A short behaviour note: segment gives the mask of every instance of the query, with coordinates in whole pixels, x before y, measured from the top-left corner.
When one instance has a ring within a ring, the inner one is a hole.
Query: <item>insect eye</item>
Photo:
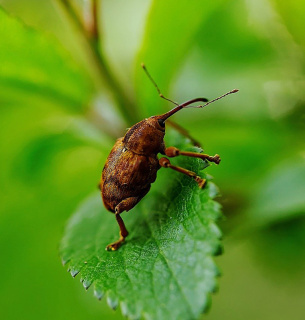
[[[158,120],[159,125],[163,128],[165,127],[165,122],[161,119]]]

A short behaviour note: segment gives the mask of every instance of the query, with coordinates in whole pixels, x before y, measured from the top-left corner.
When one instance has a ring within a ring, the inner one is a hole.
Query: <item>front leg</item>
[[[219,164],[221,160],[219,155],[217,154],[213,156],[212,156],[205,154],[193,152],[182,151],[174,147],[169,147],[165,149],[165,155],[169,157],[175,157],[181,155],[186,156],[199,158],[203,160],[207,160],[214,163]]]
[[[122,244],[125,240],[125,239],[128,235],[128,232],[126,228],[123,220],[120,215],[123,211],[128,211],[130,210],[138,203],[139,199],[138,197],[131,197],[126,199],[125,199],[118,204],[115,208],[115,216],[120,228],[120,239],[115,242],[108,245],[107,244],[106,250],[109,251],[116,251]]]

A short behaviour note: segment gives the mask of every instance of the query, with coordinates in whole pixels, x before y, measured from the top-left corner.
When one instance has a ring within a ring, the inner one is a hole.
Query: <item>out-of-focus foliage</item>
[[[164,2],[160,1],[153,2],[146,23],[146,27],[142,45],[136,60],[137,67],[143,60],[154,75],[162,75],[157,78],[158,86],[167,92],[171,80],[177,73],[181,65],[189,52],[193,49],[193,45],[200,30],[207,19],[224,0],[218,0],[208,3],[204,6],[196,0],[192,0],[187,3],[183,1],[178,2],[174,0]],[[157,97],[155,89],[148,80],[141,68],[136,68],[136,80],[135,85],[138,104],[141,105],[142,115],[155,114],[162,113],[160,106],[163,100],[155,101],[151,97]]]
[[[34,30],[27,28],[19,21],[15,20],[2,10],[0,12],[1,29],[0,58],[2,62],[0,72],[1,98],[3,102],[16,103],[26,103],[31,104],[36,100],[44,104],[47,96],[50,102],[60,106],[73,108],[75,111],[79,111],[87,105],[90,94],[90,82],[85,78],[84,73],[70,57],[64,49],[59,45],[55,39],[48,39]]]
[[[219,153],[222,158],[221,165],[208,168],[222,192],[221,200],[227,218],[222,224],[225,234],[225,255],[218,260],[224,275],[220,283],[221,291],[214,297],[212,310],[206,317],[212,319],[304,319],[304,280],[301,273],[305,264],[304,249],[304,126],[305,91],[304,70],[304,5],[302,1],[281,2],[268,0],[202,3],[197,1],[180,1],[176,3],[160,1],[115,1],[103,0],[100,9],[101,44],[111,69],[143,118],[171,108],[170,104],[161,100],[139,66],[144,61],[165,95],[179,102],[198,96],[213,98],[237,86],[241,92],[204,109],[186,109],[174,118],[204,145],[206,153]],[[107,154],[116,136],[124,133],[125,125],[101,80],[84,39],[57,1],[19,0],[0,0],[0,31],[1,35],[0,98],[1,198],[0,233],[2,285],[0,291],[1,318],[6,319],[102,319],[122,319],[121,313],[108,310],[104,301],[98,302],[67,276],[58,262],[58,246],[66,221],[82,199],[95,190]],[[86,8],[85,2],[80,0],[74,2],[80,11]]]

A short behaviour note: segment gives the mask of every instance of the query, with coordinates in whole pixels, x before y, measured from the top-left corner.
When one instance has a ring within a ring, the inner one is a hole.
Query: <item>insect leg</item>
[[[107,244],[106,250],[109,251],[116,251],[122,244],[125,240],[125,239],[128,235],[128,232],[126,228],[122,218],[121,218],[120,214],[116,214],[115,216],[120,228],[120,236],[119,240],[108,245]]]
[[[139,198],[137,197],[130,197],[121,201],[115,208],[115,213],[118,214],[122,213],[124,211],[128,211],[132,209],[139,201]]]
[[[169,119],[168,121],[167,119],[167,124],[169,125],[181,134],[187,138],[191,140],[191,141],[194,146],[201,147],[201,146],[200,142],[199,142],[190,135],[189,132],[180,125],[173,121]]]
[[[159,159],[159,163],[161,167],[168,168],[172,169],[176,171],[186,175],[194,179],[198,184],[199,188],[203,188],[204,187],[206,183],[206,179],[204,179],[199,176],[195,173],[191,171],[181,167],[175,166],[171,164],[169,159],[163,157]]]
[[[214,163],[219,164],[221,160],[219,155],[217,154],[213,156],[212,156],[205,154],[193,152],[182,151],[174,147],[170,147],[165,149],[165,155],[169,157],[175,157],[181,155],[190,157],[194,157],[199,158],[203,160],[207,160]]]
[[[138,202],[138,197],[132,197],[125,199],[118,204],[115,208],[115,216],[120,228],[120,238],[116,242],[109,244],[106,248],[107,251],[114,251],[118,249],[122,244],[125,240],[125,239],[128,235],[129,234],[127,230],[123,220],[120,215],[123,211],[128,211],[134,207]]]

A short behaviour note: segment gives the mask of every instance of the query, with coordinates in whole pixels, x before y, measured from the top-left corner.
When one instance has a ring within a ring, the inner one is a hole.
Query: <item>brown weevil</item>
[[[128,235],[128,232],[120,215],[124,211],[129,211],[147,194],[150,189],[152,183],[156,180],[157,172],[160,168],[169,168],[193,178],[198,184],[199,188],[205,187],[206,180],[202,178],[195,173],[184,168],[172,165],[169,159],[164,157],[158,158],[159,153],[168,157],[175,157],[179,155],[198,158],[219,164],[221,158],[217,154],[213,156],[201,153],[190,152],[182,151],[174,147],[165,147],[164,139],[165,133],[165,121],[170,117],[180,110],[186,107],[192,107],[191,104],[198,102],[203,102],[206,104],[195,107],[201,108],[230,94],[239,91],[235,89],[213,100],[209,101],[204,98],[196,98],[179,104],[163,96],[158,87],[148,72],[144,65],[142,65],[144,70],[158,91],[160,97],[173,103],[177,106],[164,114],[151,117],[143,120],[129,128],[125,136],[118,139],[112,149],[108,157],[102,173],[100,184],[101,195],[106,209],[114,213],[120,229],[120,236],[119,240],[106,246],[106,250],[117,250],[125,240]]]

